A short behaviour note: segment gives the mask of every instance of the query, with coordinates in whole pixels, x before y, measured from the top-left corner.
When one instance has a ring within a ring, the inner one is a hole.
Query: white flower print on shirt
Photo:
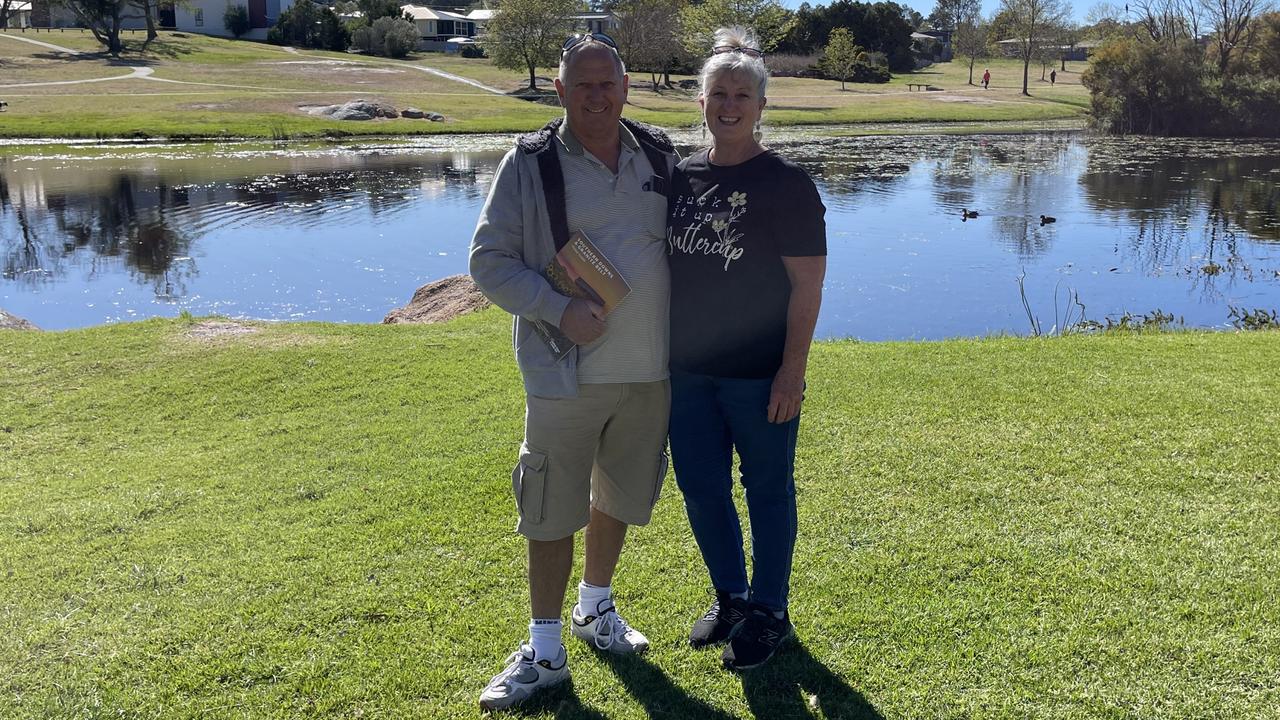
[[[679,197],[676,205],[683,206],[672,214],[673,223],[668,228],[668,254],[674,254],[677,250],[688,254],[719,255],[725,258],[723,270],[728,271],[730,264],[743,256],[744,248],[735,245],[736,241],[743,237],[744,233],[734,228],[734,224],[746,213],[747,193],[735,190],[725,199],[710,196],[720,187],[716,184],[699,197]],[[676,219],[688,217],[690,209],[692,213],[690,224],[678,228],[673,226]],[[700,234],[708,223],[715,240]],[[723,209],[727,203],[728,211]]]

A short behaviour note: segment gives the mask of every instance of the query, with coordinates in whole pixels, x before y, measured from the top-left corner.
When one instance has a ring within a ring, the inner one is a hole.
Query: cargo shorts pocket
[[[536,524],[542,522],[545,487],[546,454],[522,447],[519,460],[512,473],[513,492],[520,517],[526,522]]]
[[[650,504],[650,508],[655,507],[661,496],[661,492],[667,472],[669,464],[669,459],[668,455],[665,451],[659,454],[657,472]]]

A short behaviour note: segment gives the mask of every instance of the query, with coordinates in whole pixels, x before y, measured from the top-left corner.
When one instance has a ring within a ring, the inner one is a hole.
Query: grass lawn
[[[706,580],[671,480],[650,526],[632,532],[616,584],[622,608],[655,644],[644,659],[608,660],[570,643],[574,682],[522,716],[540,718],[1264,718],[1280,708],[1280,487],[1274,439],[1280,420],[1279,333],[1179,333],[918,343],[822,342],[815,347],[797,471],[801,530],[793,581],[793,609],[801,640],[769,667],[738,678],[719,669],[716,654],[686,648],[687,627],[707,604]],[[0,333],[0,718],[183,717],[472,718],[478,691],[525,632],[526,600],[509,477],[521,436],[522,398],[505,314],[491,310],[439,326],[278,324],[236,338],[193,339],[191,320],[161,320],[64,332]]]
[[[244,137],[299,137],[525,131],[537,128],[559,109],[497,95],[425,71],[434,68],[510,92],[527,85],[526,74],[495,68],[489,60],[420,52],[403,61],[310,50],[295,53],[273,45],[167,32],[143,52],[141,34],[128,34],[121,61],[102,55],[96,41],[86,32],[25,33],[0,31],[0,94],[11,104],[0,125],[0,137],[114,137],[125,136]],[[996,79],[990,92],[967,84],[967,67],[958,63],[940,64],[881,85],[848,84],[845,91],[834,81],[776,78],[771,84],[766,122],[775,125],[906,123],[1021,123],[1082,121],[1088,95],[1077,80],[1084,63],[1071,64],[1055,88],[1035,80],[1032,98],[1020,94],[1020,64],[995,59],[990,66]],[[627,115],[667,127],[695,127],[699,120],[695,91],[653,89],[646,73],[638,73]],[[400,107],[414,106],[446,115],[446,122],[395,120],[336,122],[307,116],[299,105],[340,103],[355,98],[378,99]],[[140,65],[152,69],[152,77],[103,82],[15,87],[6,86],[124,76]],[[73,57],[12,38],[28,37],[90,54]],[[924,80],[939,91],[909,92],[905,82]],[[541,74],[548,88],[555,70],[546,68]]]

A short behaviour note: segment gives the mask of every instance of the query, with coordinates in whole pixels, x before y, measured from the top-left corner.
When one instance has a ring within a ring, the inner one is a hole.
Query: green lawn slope
[[[716,653],[689,650],[684,637],[710,597],[677,490],[670,478],[651,525],[632,531],[615,585],[624,614],[654,642],[644,659],[614,660],[569,643],[574,682],[521,716],[539,718],[1273,718],[1280,703],[1280,497],[1275,428],[1280,426],[1279,333],[1181,333],[913,343],[821,342],[814,348],[797,470],[800,528],[792,592],[799,642],[768,667],[741,677],[721,671]],[[195,322],[159,320],[56,333],[0,332],[0,718],[473,718],[478,691],[525,632],[527,598],[509,477],[521,436],[522,397],[504,313],[491,310],[438,326],[263,324],[253,334],[200,338]]]
[[[125,50],[119,60],[104,55],[90,33],[76,30],[40,33],[0,30],[0,97],[10,104],[0,121],[0,137],[15,138],[309,138],[326,136],[506,132],[536,129],[561,110],[478,88],[430,71],[449,73],[509,93],[527,86],[527,74],[496,68],[488,59],[469,59],[438,53],[416,53],[404,61],[314,50],[299,51],[261,43],[168,32],[143,50],[141,34],[127,34]],[[968,67],[960,63],[939,64],[879,85],[850,83],[842,90],[839,82],[777,77],[771,84],[765,122],[773,126],[892,123],[1021,123],[1025,131],[1040,123],[1083,122],[1088,95],[1078,80],[1085,63],[1070,63],[1055,86],[1034,80],[1032,97],[1021,96],[1021,66],[1011,60],[991,60],[994,81],[990,91],[968,84]],[[636,73],[626,115],[669,128],[697,126],[699,119],[695,91],[652,87],[648,73]],[[445,122],[402,119],[340,122],[308,115],[302,106],[338,104],[354,99],[381,100],[402,109],[411,106],[445,115]],[[37,40],[85,54],[71,56],[23,40]],[[550,91],[554,68],[541,71],[540,89]],[[935,90],[910,92],[906,82],[926,82]],[[137,67],[151,70],[151,78],[129,77]]]

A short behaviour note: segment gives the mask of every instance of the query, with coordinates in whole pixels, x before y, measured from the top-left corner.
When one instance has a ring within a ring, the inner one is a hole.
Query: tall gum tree
[[[1029,67],[1038,54],[1041,47],[1055,28],[1065,25],[1070,14],[1070,5],[1064,0],[1001,0],[1000,13],[1006,16],[1011,25],[1013,36],[1018,42],[1019,56],[1024,64],[1022,94],[1029,97]]]

